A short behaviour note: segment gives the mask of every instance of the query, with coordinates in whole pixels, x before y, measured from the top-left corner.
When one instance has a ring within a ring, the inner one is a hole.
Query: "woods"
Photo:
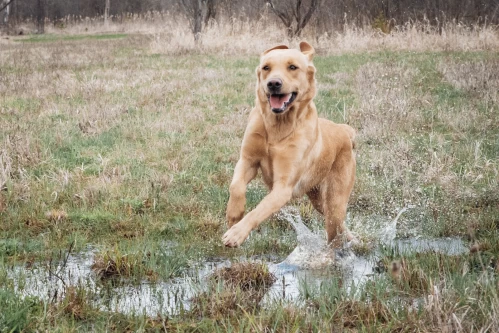
[[[464,25],[497,25],[499,21],[499,0],[381,0],[294,0],[290,1],[278,0],[233,1],[225,0],[127,0],[121,1],[97,0],[3,0],[0,3],[0,24],[4,31],[26,22],[35,23],[37,33],[43,33],[45,23],[63,27],[89,18],[93,19],[98,18],[107,24],[109,21],[119,23],[126,21],[130,16],[139,17],[161,16],[165,13],[187,19],[196,40],[203,29],[212,19],[215,23],[223,19],[242,21],[254,21],[263,17],[278,21],[291,37],[300,35],[305,28],[309,27],[319,34],[342,30],[346,23],[360,27],[373,26],[387,33],[392,27],[417,22],[423,22],[439,29],[443,24],[451,22]]]

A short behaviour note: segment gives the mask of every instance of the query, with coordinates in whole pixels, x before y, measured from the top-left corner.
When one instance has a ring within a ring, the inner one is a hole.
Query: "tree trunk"
[[[2,0],[4,1],[0,1],[0,17],[2,20],[0,23],[6,25],[7,25],[9,21],[10,11],[11,8],[10,7],[11,3],[15,0]],[[2,13],[3,11],[3,15],[2,17]]]
[[[10,8],[10,2],[6,7],[4,11],[3,24],[7,25],[9,20]]]
[[[203,17],[202,12],[203,1],[201,0],[197,0],[194,4],[194,14],[193,31],[194,37],[196,44],[198,43],[201,36],[202,26]]]
[[[293,38],[301,35],[303,30],[310,20],[319,5],[319,0],[312,0],[309,5],[303,8],[301,0],[296,0],[295,4],[288,2],[288,4],[292,9],[291,11],[281,10],[274,6],[273,2],[271,0],[267,0],[267,4],[274,14],[282,21],[286,28],[288,37]]]
[[[210,18],[215,16],[215,0],[182,0],[181,3],[184,11],[189,18],[190,23],[196,44],[200,41],[202,29],[208,23]]]
[[[44,26],[46,14],[46,0],[37,0],[37,33],[39,34],[43,34],[44,32]]]
[[[204,15],[203,22],[204,20],[204,26],[207,26],[211,18],[216,19],[216,14],[215,1],[213,0],[206,0],[206,5],[205,3],[206,9]]]
[[[104,20],[104,24],[107,28],[109,24],[109,16],[110,4],[110,0],[105,0]]]

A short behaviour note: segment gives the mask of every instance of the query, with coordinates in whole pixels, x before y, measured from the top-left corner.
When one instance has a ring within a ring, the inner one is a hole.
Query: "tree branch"
[[[0,12],[1,12],[11,4],[14,0],[11,0],[7,2],[4,6],[0,8]]]
[[[190,16],[192,16],[194,11],[193,7],[195,6],[189,1],[183,0],[181,2],[181,3],[186,13]]]
[[[274,13],[276,15],[280,18],[287,28],[289,29],[291,25],[291,18],[287,17],[287,15],[283,12],[279,11],[273,4],[271,0],[267,0],[267,4],[271,6],[270,7]]]
[[[301,22],[297,22],[300,28],[300,31],[304,28],[311,18],[313,14],[318,6],[319,0],[312,0],[309,8],[302,21]]]
[[[297,0],[296,5],[296,7],[294,13],[296,21],[299,25],[299,23],[301,20],[301,5],[302,1],[301,0]]]

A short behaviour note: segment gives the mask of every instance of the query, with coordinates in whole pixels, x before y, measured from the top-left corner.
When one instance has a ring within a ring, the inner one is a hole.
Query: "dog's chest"
[[[272,162],[268,155],[266,158],[262,159],[260,162],[260,168],[262,173],[262,177],[266,185],[271,189],[272,187],[274,175],[272,168]]]
[[[277,162],[275,159],[279,159],[280,158],[269,154],[260,161],[260,166],[262,177],[266,185],[271,189],[272,189],[274,182],[280,180],[293,187],[293,197],[301,197],[317,184],[317,178],[321,176],[322,173],[318,167],[318,164],[313,162],[315,159],[308,154],[300,156],[302,158],[288,160],[284,164],[282,160]]]

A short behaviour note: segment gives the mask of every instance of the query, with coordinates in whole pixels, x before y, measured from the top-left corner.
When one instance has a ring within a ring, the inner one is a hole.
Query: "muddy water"
[[[91,267],[96,250],[90,247],[86,251],[68,256],[66,261],[50,268],[42,265],[35,265],[30,268],[17,266],[8,271],[8,277],[12,279],[16,292],[22,295],[32,295],[48,300],[62,296],[65,286],[80,286],[95,295],[93,299],[94,305],[103,310],[116,311],[126,313],[145,313],[152,316],[162,313],[175,314],[190,308],[190,299],[205,288],[208,277],[215,269],[230,265],[231,261],[222,259],[203,262],[192,267],[181,276],[164,282],[144,282],[138,285],[103,286],[92,271]],[[357,256],[348,248],[334,251],[327,247],[324,234],[316,234],[304,225],[299,215],[294,210],[285,210],[281,214],[284,221],[290,223],[297,232],[298,245],[282,263],[265,262],[277,278],[262,302],[267,305],[277,301],[286,302],[300,302],[300,289],[304,283],[319,286],[321,282],[329,280],[332,276],[341,277],[346,288],[361,285],[375,275],[374,268],[378,259],[376,250],[367,257]],[[469,251],[461,240],[456,238],[438,239],[422,239],[412,238],[398,241],[393,235],[400,212],[395,221],[388,221],[385,229],[380,234],[385,235],[379,241],[386,246],[396,248],[402,252],[417,252],[434,251],[455,255]]]

